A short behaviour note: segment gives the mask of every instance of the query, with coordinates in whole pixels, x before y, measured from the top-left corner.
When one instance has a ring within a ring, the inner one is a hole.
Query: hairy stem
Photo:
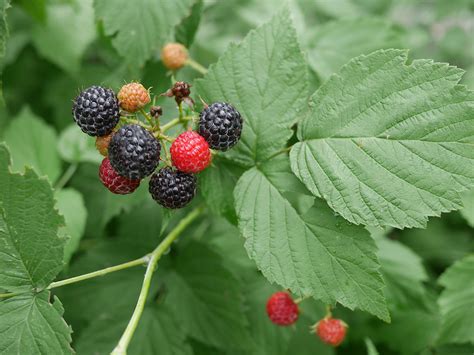
[[[186,60],[186,65],[194,69],[200,73],[204,75],[207,74],[208,70],[203,66],[197,62],[190,58],[188,58],[187,62]]]
[[[131,318],[119,342],[111,354],[118,355],[125,355],[129,344],[137,327],[144,309],[150,286],[152,277],[158,262],[161,257],[170,247],[173,242],[191,222],[195,220],[202,211],[202,208],[197,208],[185,217],[163,240],[150,255],[142,286],[136,306]]]
[[[70,164],[68,168],[57,182],[55,185],[55,189],[58,190],[62,189],[68,182],[72,177],[76,171],[78,166],[78,164],[76,163]]]
[[[171,128],[185,121],[191,121],[193,120],[193,116],[191,115],[189,116],[184,116],[180,118],[179,117],[174,119],[173,119],[164,125],[161,126],[161,132],[163,133],[170,129]]]

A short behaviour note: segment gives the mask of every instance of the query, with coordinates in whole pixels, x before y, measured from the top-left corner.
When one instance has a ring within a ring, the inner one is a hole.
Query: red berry
[[[116,194],[128,194],[133,192],[137,189],[140,184],[140,180],[131,180],[127,178],[120,176],[113,168],[110,163],[109,158],[105,157],[102,162],[99,171],[99,175],[100,179],[104,185],[108,189],[112,192]]]
[[[342,320],[331,318],[325,318],[318,322],[315,328],[316,333],[323,342],[336,347],[342,343],[344,339],[346,334],[347,326]]]
[[[276,292],[269,298],[266,307],[267,313],[269,317],[272,322],[278,325],[285,326],[290,325],[297,321],[299,315],[299,311],[298,306],[293,300],[289,294],[285,292]]]
[[[170,151],[173,164],[178,170],[187,173],[197,173],[205,169],[211,163],[211,153],[208,144],[205,139],[196,132],[192,131],[187,131],[180,134],[171,145]]]

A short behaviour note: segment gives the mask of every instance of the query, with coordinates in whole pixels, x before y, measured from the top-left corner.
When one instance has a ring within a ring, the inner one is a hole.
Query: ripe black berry
[[[196,178],[194,175],[181,172],[168,167],[166,167],[161,169],[158,173],[153,174],[150,180],[149,187],[149,191],[155,201],[156,201],[161,205],[167,208],[174,209],[181,208],[188,204],[193,198],[196,192]]]
[[[81,92],[74,101],[72,111],[74,120],[79,126],[83,132],[91,136],[103,136],[109,134],[117,124],[120,118],[119,104],[116,95],[112,90],[98,86],[92,86]]]
[[[230,148],[236,144],[240,138],[242,129],[243,120],[239,112],[230,104],[221,102],[217,102],[209,106],[202,111],[200,115],[199,128],[199,132],[206,140],[212,149],[220,150],[224,151]]]
[[[141,179],[151,174],[155,169],[159,162],[161,148],[160,144],[151,133],[141,126],[134,124],[130,124],[122,127],[114,134],[108,148],[110,163],[119,175],[133,180],[137,179]]]

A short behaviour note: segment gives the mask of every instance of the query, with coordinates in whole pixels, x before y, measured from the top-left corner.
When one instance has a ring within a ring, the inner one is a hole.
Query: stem
[[[170,247],[173,242],[190,223],[199,216],[203,209],[201,208],[197,208],[185,217],[162,241],[150,255],[150,257],[140,293],[135,309],[125,331],[119,341],[119,342],[111,354],[118,355],[125,355],[129,344],[137,327],[145,306],[146,299],[150,288],[151,280],[157,264],[159,260],[166,250]]]
[[[288,147],[287,147],[280,150],[276,152],[267,158],[267,161],[270,160],[275,157],[282,154],[289,152],[291,150],[292,146]]]
[[[185,64],[194,69],[200,73],[204,75],[207,74],[208,70],[203,66],[197,62],[190,58],[189,57]]]
[[[154,127],[154,124],[151,117],[148,114],[143,108],[140,108],[140,111],[141,113],[146,119],[151,126]]]
[[[136,266],[147,264],[149,257],[148,255],[138,259],[127,262],[85,274],[74,277],[51,283],[46,289],[48,290],[59,287],[67,285],[81,281],[93,278],[106,275],[110,273],[122,270]],[[27,291],[15,293],[6,293],[0,294],[0,298],[7,298],[30,292],[32,291]]]
[[[193,120],[193,116],[183,116],[185,117],[177,118],[173,119],[166,124],[162,126],[161,127],[161,132],[163,133],[175,126],[184,121],[191,121]]]
[[[139,125],[145,128],[145,129],[149,129],[153,128],[136,119],[132,119],[125,117],[122,116],[120,119],[121,121],[126,123]]]
[[[59,179],[55,185],[55,189],[58,190],[62,189],[64,187],[74,174],[76,172],[78,165],[77,163],[72,163],[74,164],[69,165],[68,169],[66,170],[60,179]]]

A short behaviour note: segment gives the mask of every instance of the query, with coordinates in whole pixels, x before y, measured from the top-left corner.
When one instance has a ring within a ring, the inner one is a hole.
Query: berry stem
[[[190,58],[188,58],[186,62],[186,65],[192,68],[198,72],[204,75],[207,74],[208,70],[202,65],[194,60]]]
[[[177,118],[173,119],[161,127],[161,132],[163,133],[165,132],[171,128],[183,122],[184,121],[191,121],[193,120],[193,116],[191,115],[189,116],[184,116],[180,118],[179,117]]]
[[[119,342],[111,354],[119,355],[120,354],[125,355],[129,344],[137,327],[145,306],[146,299],[148,294],[153,274],[159,260],[166,250],[169,249],[174,240],[202,213],[203,208],[201,207],[194,210],[190,213],[169,233],[149,256],[149,259],[142,286],[138,300],[134,311],[125,331],[119,341]]]
[[[146,119],[153,129],[154,126],[154,123],[152,119],[148,114],[143,108],[140,108],[140,111],[141,113]]]
[[[61,177],[56,183],[55,185],[55,189],[58,190],[62,189],[68,182],[72,177],[76,171],[78,166],[78,164],[76,163],[74,163],[70,165]]]

